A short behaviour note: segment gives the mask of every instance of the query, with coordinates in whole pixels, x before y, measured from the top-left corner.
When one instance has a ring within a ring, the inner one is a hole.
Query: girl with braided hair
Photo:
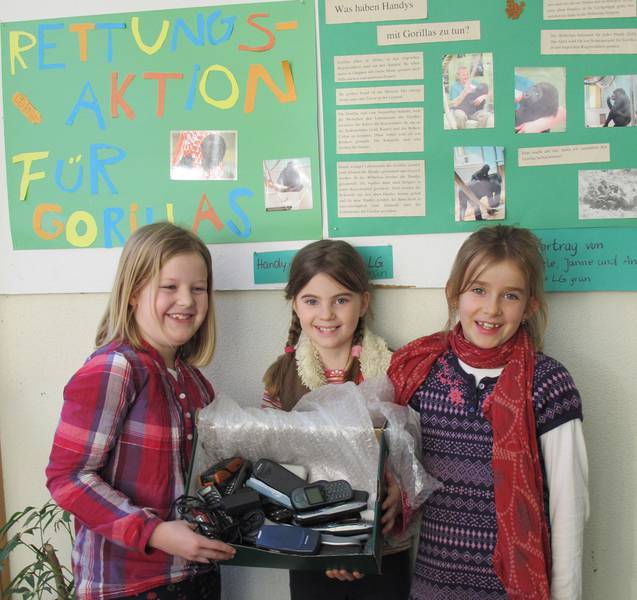
[[[292,318],[284,353],[269,367],[264,376],[265,390],[262,406],[290,411],[304,394],[323,385],[352,381],[357,384],[367,378],[385,374],[392,354],[384,340],[365,327],[365,318],[370,302],[370,284],[364,261],[352,246],[344,241],[322,240],[307,245],[298,252],[292,262],[285,294],[292,304]],[[290,571],[291,600],[329,599],[334,600],[401,600],[407,597],[410,577],[409,538],[405,543],[392,548],[392,553],[383,555],[382,574],[363,577],[360,573],[334,569],[325,572]],[[383,513],[381,520],[385,536],[394,529],[401,508],[401,491],[394,477],[387,472],[387,495],[382,505]]]

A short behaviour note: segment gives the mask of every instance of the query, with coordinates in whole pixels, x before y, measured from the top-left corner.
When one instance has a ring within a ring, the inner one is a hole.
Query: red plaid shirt
[[[156,526],[162,521],[176,518],[172,505],[174,500],[184,493],[187,471],[192,453],[195,411],[213,401],[214,393],[210,384],[197,369],[177,359],[176,363],[177,379],[170,373],[158,353],[151,346],[139,352],[126,344],[112,343],[95,351],[64,388],[64,402],[47,469],[47,485],[55,502],[76,516],[76,536],[72,559],[78,600],[95,600],[135,594],[145,590],[186,578],[192,574],[194,565],[182,559],[148,547],[147,543]]]

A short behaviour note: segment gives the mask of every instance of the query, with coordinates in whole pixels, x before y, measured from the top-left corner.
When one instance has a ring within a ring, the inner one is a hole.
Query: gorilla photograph
[[[614,169],[610,170],[580,170],[578,174],[579,204],[579,219],[610,219],[637,218],[637,169]]]
[[[566,80],[565,67],[543,67],[539,68],[523,67],[516,67],[514,73],[515,133],[535,133],[562,132],[566,130],[566,101],[565,96]]]
[[[499,146],[487,146],[483,147],[454,147],[455,218],[456,222],[487,220],[501,220],[505,218],[504,148]]]
[[[171,157],[170,176],[172,180],[237,180],[237,131],[186,130],[188,131],[171,131]]]
[[[443,79],[444,125],[444,129],[494,128],[493,95],[493,59],[491,53],[477,53],[473,54],[445,55],[442,63]]]
[[[636,105],[635,101],[637,97],[637,75],[608,76],[585,77],[585,117],[586,127],[627,127],[637,125]]]
[[[266,211],[311,209],[313,205],[312,194],[310,158],[286,158],[285,159],[263,160],[263,169],[265,205]]]

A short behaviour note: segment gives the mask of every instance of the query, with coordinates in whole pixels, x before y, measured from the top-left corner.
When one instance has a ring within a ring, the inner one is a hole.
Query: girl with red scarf
[[[448,330],[415,340],[394,354],[388,373],[395,386],[397,403],[409,404],[421,414],[423,461],[426,470],[445,485],[426,500],[411,594],[412,600],[576,600],[581,598],[581,570],[583,527],[588,514],[587,463],[581,424],[581,399],[566,367],[541,352],[547,312],[543,289],[543,262],[540,242],[530,231],[503,225],[478,229],[464,242],[455,260],[446,288],[449,311]]]

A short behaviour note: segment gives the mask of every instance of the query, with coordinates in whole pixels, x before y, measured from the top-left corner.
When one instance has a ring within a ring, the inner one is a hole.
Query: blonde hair
[[[138,349],[143,346],[130,300],[147,284],[152,282],[156,284],[161,269],[171,258],[181,254],[195,253],[201,256],[206,264],[207,274],[208,310],[204,321],[193,337],[179,349],[178,356],[183,360],[195,366],[202,366],[210,362],[215,349],[215,322],[212,298],[212,265],[210,253],[201,239],[192,232],[168,222],[162,222],[144,226],[133,233],[125,244],[119,262],[111,295],[97,331],[95,342],[98,347],[115,340],[127,342]]]
[[[530,300],[535,299],[536,307],[528,316],[524,325],[529,333],[537,350],[542,350],[548,315],[548,311],[544,291],[544,264],[541,241],[528,229],[502,225],[480,228],[470,235],[461,246],[455,259],[446,286],[446,294],[448,306],[448,316],[447,329],[452,328],[457,318],[457,308],[459,297],[484,270],[503,261],[510,261],[517,266],[525,279]]]
[[[324,273],[352,292],[359,294],[369,293],[371,286],[363,258],[349,243],[339,240],[320,240],[303,247],[295,256],[291,265],[287,284],[285,288],[285,298],[292,301],[315,275]],[[287,369],[295,357],[295,352],[285,352],[270,366],[264,375],[263,380],[268,394],[273,398],[279,395]],[[292,350],[297,344],[302,330],[300,320],[293,309],[286,347]],[[365,326],[364,316],[360,316],[351,342],[355,345],[362,343]],[[358,357],[353,357],[351,366],[347,374],[348,381],[355,380],[360,372],[360,363]]]

